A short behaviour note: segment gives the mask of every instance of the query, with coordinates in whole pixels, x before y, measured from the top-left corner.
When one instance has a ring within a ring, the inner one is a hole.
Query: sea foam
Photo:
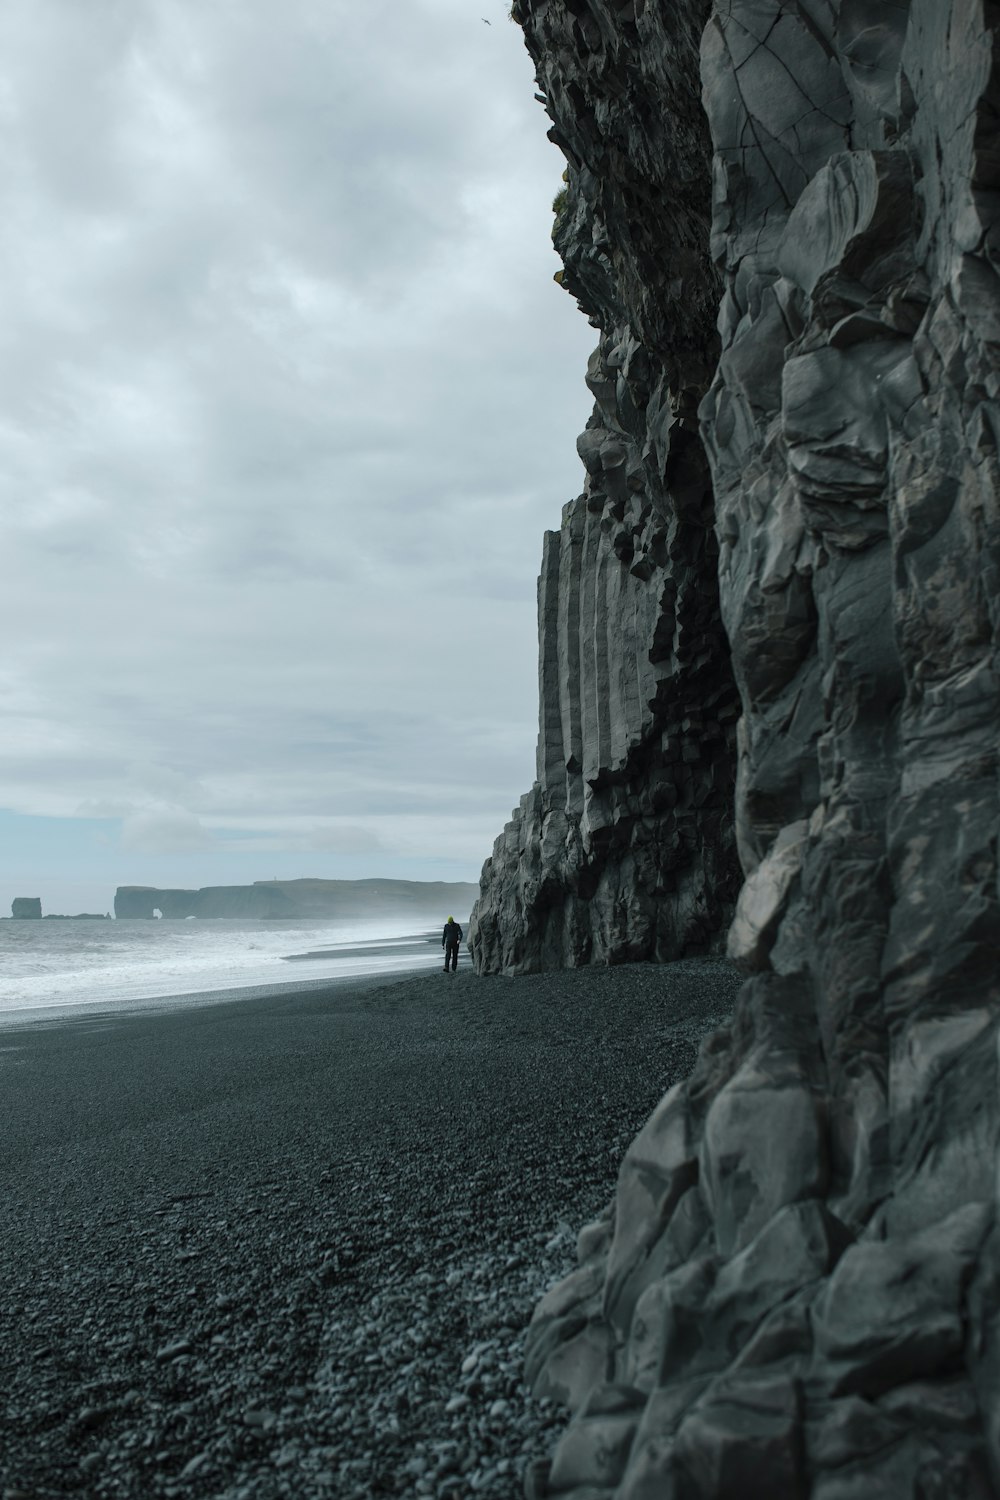
[[[151,1008],[142,1002],[192,1003],[206,994],[282,985],[294,987],[319,979],[349,978],[429,968],[440,962],[440,932],[414,932],[412,917],[394,927],[387,921],[284,920],[220,919],[214,920],[0,921],[0,1022],[39,1017],[107,1009]]]

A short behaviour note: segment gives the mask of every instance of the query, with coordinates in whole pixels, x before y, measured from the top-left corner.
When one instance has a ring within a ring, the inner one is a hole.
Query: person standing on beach
[[[444,972],[449,972],[449,962],[453,973],[457,970],[457,966],[459,947],[464,932],[450,915],[443,929],[442,944],[445,954]]]

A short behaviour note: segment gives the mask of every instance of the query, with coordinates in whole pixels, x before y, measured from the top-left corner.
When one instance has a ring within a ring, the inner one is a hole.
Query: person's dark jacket
[[[442,941],[442,948],[454,947],[458,947],[463,937],[463,930],[457,922],[450,921],[444,925]]]

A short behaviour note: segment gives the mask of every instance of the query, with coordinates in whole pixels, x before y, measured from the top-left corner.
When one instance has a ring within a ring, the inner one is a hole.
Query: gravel
[[[503,1500],[522,1494],[526,1469],[544,1459],[565,1424],[565,1412],[531,1397],[521,1381],[525,1325],[540,1294],[573,1267],[576,1232],[607,1205],[623,1151],[665,1089],[691,1069],[700,1037],[727,1020],[740,978],[723,963],[690,961],[507,979],[441,974],[342,984],[145,1016],[109,1017],[0,1033],[0,1134],[4,1191],[0,1222],[0,1498],[38,1500],[64,1495],[262,1500],[395,1496]]]

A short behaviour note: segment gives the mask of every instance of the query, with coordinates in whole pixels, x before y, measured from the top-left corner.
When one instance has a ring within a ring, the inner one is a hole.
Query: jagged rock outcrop
[[[42,919],[42,906],[40,898],[17,897],[13,899],[11,909],[12,919]]]
[[[700,417],[714,484],[722,605],[742,707],[734,809],[744,882],[729,948],[751,971],[731,1029],[705,1047],[692,1077],[665,1098],[625,1157],[609,1214],[580,1234],[578,1271],[545,1297],[532,1324],[528,1370],[537,1390],[564,1399],[576,1414],[555,1455],[546,1493],[583,1500],[722,1500],[754,1494],[829,1500],[963,1500],[1000,1494],[1000,1234],[996,1220],[1000,923],[997,867],[1000,589],[1000,152],[996,6],[989,0],[714,0],[701,47],[701,74],[714,151],[711,260],[722,276],[719,359]],[[687,7],[664,0],[519,0],[517,13],[546,77],[574,85],[569,101],[545,88],[559,130],[569,140],[568,114],[621,118],[623,91],[671,137],[673,31]],[[569,168],[601,177],[650,175],[653,216],[668,214],[640,132],[615,156]],[[662,238],[660,281],[668,275],[674,245]]]
[[[706,5],[663,6],[656,46],[639,52],[620,19],[598,7],[535,6],[525,33],[568,165],[553,234],[565,267],[559,276],[601,334],[585,378],[596,405],[577,446],[586,471],[583,494],[564,508],[561,529],[546,535],[539,588],[540,720],[536,783],[512,816],[484,869],[469,941],[480,972],[518,972],[597,962],[671,958],[719,946],[739,885],[732,814],[737,699],[720,616],[711,486],[695,414],[715,368],[718,277],[704,253],[710,212],[710,144],[698,96],[697,47]],[[672,116],[647,104],[669,98]]]
[[[157,912],[165,919],[193,917],[271,919],[283,918],[394,919],[404,916],[416,922],[442,923],[449,914],[465,915],[475,897],[476,887],[464,882],[420,882],[375,878],[367,880],[330,880],[307,878],[283,881],[258,881],[249,885],[208,887],[195,890],[129,886],[118,887],[113,907],[117,918],[154,918]]]

